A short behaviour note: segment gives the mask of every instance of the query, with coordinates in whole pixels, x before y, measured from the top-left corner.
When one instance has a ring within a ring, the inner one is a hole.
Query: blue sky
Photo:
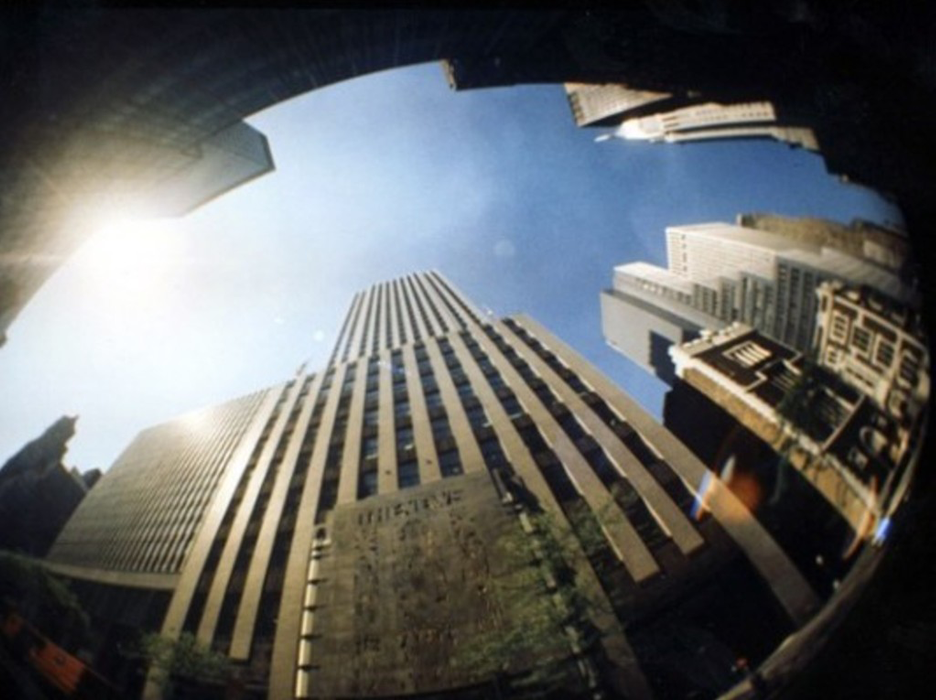
[[[311,369],[324,365],[353,292],[372,283],[418,270],[438,269],[479,305],[502,315],[525,310],[576,348],[658,416],[664,387],[605,345],[600,332],[599,291],[610,284],[613,266],[635,260],[665,264],[664,229],[667,225],[733,220],[738,212],[759,211],[847,220],[856,217],[899,222],[899,213],[870,191],[836,182],[816,155],[765,140],[673,145],[594,141],[600,130],[575,128],[561,85],[451,92],[437,64],[374,74],[316,91],[249,118],[269,138],[278,169],[179,220],[119,223],[120,214],[46,284],[12,326],[0,355],[0,461],[65,413],[81,415],[65,461],[82,469],[108,467],[139,430],[177,415],[285,380],[307,359]]]

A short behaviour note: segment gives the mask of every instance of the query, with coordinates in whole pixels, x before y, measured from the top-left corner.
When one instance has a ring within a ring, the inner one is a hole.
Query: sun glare
[[[138,308],[157,299],[165,289],[165,280],[172,267],[183,262],[183,242],[173,229],[172,222],[164,220],[144,221],[110,221],[99,227],[76,255],[73,262],[81,273],[89,289],[103,292],[111,304],[126,309]]]

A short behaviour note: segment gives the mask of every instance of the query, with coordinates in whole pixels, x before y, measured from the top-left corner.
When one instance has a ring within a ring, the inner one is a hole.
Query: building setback
[[[678,99],[668,93],[632,89],[620,84],[604,84],[566,83],[564,86],[576,125],[580,127],[593,126],[618,126],[625,117],[650,111],[656,112],[664,105],[671,105]]]
[[[804,353],[812,348],[816,326],[817,301],[816,290],[824,281],[836,281],[869,286],[900,304],[912,305],[918,302],[918,294],[891,269],[833,247],[836,238],[793,226],[795,220],[781,233],[722,223],[673,226],[666,228],[667,268],[639,261],[615,267],[612,288],[601,293],[603,334],[611,345],[666,382],[672,384],[674,367],[665,356],[667,346],[691,340],[703,329],[719,330],[736,321],[749,325],[769,337]]]
[[[769,138],[818,152],[819,146],[813,131],[809,127],[785,125],[779,122],[773,104],[769,102],[756,102],[729,104],[698,101],[694,104],[674,110],[654,112],[645,116],[627,118],[622,122],[615,135],[623,139],[673,143],[704,140],[747,138]]]
[[[732,103],[714,102],[694,91],[677,94],[634,89],[622,84],[565,83],[565,88],[575,124],[580,127],[615,126],[617,131],[599,138],[615,137],[630,140],[673,143],[702,140],[741,138],[770,138],[815,151],[820,150],[815,134],[807,126],[793,126],[786,120],[780,119],[773,104],[767,101]]]
[[[168,593],[153,598],[161,634],[174,637],[188,631],[231,657],[249,698],[377,697],[439,692],[456,697],[490,697],[495,676],[501,686],[542,665],[560,670],[552,680],[571,698],[602,688],[631,699],[683,692],[705,677],[715,693],[738,681],[731,668],[740,655],[755,663],[817,610],[819,598],[788,557],[734,495],[692,453],[580,356],[528,316],[489,319],[437,273],[418,273],[375,285],[355,295],[328,366],[267,390],[143,431],[77,511],[50,554],[50,566],[86,586]],[[586,600],[582,614],[570,616],[565,604]],[[688,659],[682,649],[709,649]]]

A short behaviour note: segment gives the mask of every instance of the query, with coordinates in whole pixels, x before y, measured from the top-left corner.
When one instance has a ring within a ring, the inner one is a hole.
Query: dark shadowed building
[[[872,398],[803,354],[737,322],[728,327],[671,349],[677,376],[719,407],[719,413],[729,413],[744,429],[782,455],[846,521],[860,539],[869,536],[874,525],[886,517],[904,477],[918,438],[918,426],[903,427],[876,404]],[[713,446],[702,441],[697,448],[711,459]]]
[[[69,441],[74,434],[77,417],[63,416],[46,430],[44,434],[26,445],[0,468],[0,548],[40,557],[45,554],[90,487],[76,470],[66,468],[62,463]]]
[[[873,4],[828,9],[815,2],[795,3],[781,9],[734,3],[632,3],[615,10],[372,10],[232,9],[200,10],[111,9],[77,1],[64,8],[10,11],[4,18],[0,60],[8,85],[0,120],[8,146],[0,156],[0,343],[16,315],[48,277],[85,240],[89,220],[113,209],[170,215],[181,213],[273,168],[265,138],[245,124],[244,118],[294,96],[349,78],[399,66],[443,60],[454,86],[478,87],[536,83],[623,83],[638,91],[684,96],[698,92],[719,103],[767,101],[814,128],[831,170],[902,196],[912,217],[930,206],[932,133],[927,117],[936,101],[926,13],[893,11]]]

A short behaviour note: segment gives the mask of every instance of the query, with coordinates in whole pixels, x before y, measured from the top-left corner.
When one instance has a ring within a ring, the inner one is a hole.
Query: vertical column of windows
[[[272,547],[268,566],[258,607],[250,654],[251,665],[265,668],[272,651],[276,632],[276,617],[282,596],[285,579],[285,571],[299,512],[299,504],[305,485],[313,452],[327,397],[325,393],[320,392],[312,408],[312,412],[300,445],[294,470],[290,478],[282,512]],[[298,399],[298,403],[304,403],[314,377],[309,377]]]
[[[421,327],[417,322],[417,318],[413,310],[413,303],[410,292],[406,284],[406,277],[399,280],[406,309],[411,331],[411,340],[418,341],[422,338],[424,334]]]
[[[344,379],[339,397],[334,425],[329,440],[318,503],[316,509],[316,524],[324,523],[326,516],[334,507],[337,500],[345,441],[348,424],[356,363],[351,363],[346,366]]]
[[[419,291],[417,275],[407,278],[419,317],[425,330],[424,337],[439,335],[439,330],[435,324],[433,319],[431,319]]]
[[[451,427],[448,415],[443,405],[442,399],[427,348],[423,346],[417,349],[417,365],[429,415],[430,425],[434,444],[437,455],[440,472],[443,478],[458,475],[464,473],[462,461]]]
[[[407,374],[401,351],[396,349],[391,356],[391,366],[393,377],[393,395],[397,468],[397,488],[403,488],[419,484],[418,460],[416,450],[415,438],[412,425],[412,410],[407,387]]]
[[[409,394],[406,368],[402,352],[396,351],[393,355],[393,373],[394,377],[393,392],[393,411],[396,422],[397,478],[397,488],[401,489],[419,485],[419,456],[416,449],[416,435],[413,429],[413,409]]]
[[[346,347],[348,338],[349,330],[352,325],[352,318],[360,295],[356,293],[345,317],[337,339],[331,356],[328,362],[328,366],[334,364],[338,358],[343,345]]]
[[[391,299],[390,284],[385,282],[382,286],[383,292],[382,298],[381,315],[382,320],[380,348],[387,349],[393,346],[393,318],[390,303]]]
[[[383,319],[384,285],[380,284],[376,286],[376,298],[374,306],[374,319],[371,337],[369,354],[376,354],[380,346],[382,330],[384,323]]]
[[[433,273],[429,273],[425,278],[428,284],[434,291],[437,297],[448,310],[450,315],[459,329],[463,330],[467,328],[467,324],[462,314],[451,302],[441,288]]]
[[[460,320],[439,292],[431,276],[427,273],[420,275],[419,280],[425,296],[428,300],[431,307],[439,319],[445,333],[456,330],[460,330],[463,326]]]
[[[372,355],[369,362],[363,358],[357,364],[353,371],[355,376],[346,375],[346,386],[351,395],[348,413],[348,425],[345,436],[340,483],[337,505],[355,502],[360,478],[361,461],[360,452],[363,433],[363,414],[368,391],[368,371],[377,372],[377,357]],[[375,377],[370,389],[371,395],[379,393],[377,378]],[[377,307],[375,302],[375,312]]]
[[[378,419],[379,391],[379,360],[375,357],[371,357],[368,362],[363,423],[361,437],[360,460],[358,477],[357,498],[361,499],[376,494],[378,490],[379,420]]]
[[[211,545],[185,618],[183,629],[191,633],[196,631],[201,620],[207,598],[213,583],[218,564],[228,540],[236,513],[239,509],[248,485],[283,408],[288,391],[284,389],[261,433],[240,478]]]
[[[359,340],[356,346],[356,356],[360,357],[364,355],[368,346],[368,341],[372,334],[372,321],[375,292],[373,287],[366,291],[366,309],[363,322],[361,325],[361,331]]]
[[[419,341],[430,335],[430,328],[426,320],[425,315],[417,297],[411,279],[405,276],[402,281],[406,293],[406,297],[410,314],[410,318],[415,330],[415,341]]]
[[[438,468],[438,459],[431,431],[431,420],[443,411],[441,397],[434,376],[427,372],[431,370],[427,351],[423,341],[419,341],[403,349],[402,356],[406,372],[407,388],[412,408],[412,420],[409,426],[412,430],[418,460],[410,459],[398,459],[398,476],[399,486],[415,485],[418,473],[418,484],[441,478],[441,474]]]
[[[449,328],[442,315],[427,291],[423,279],[423,275],[415,275],[414,282],[424,305],[429,309],[428,317],[432,323],[433,331],[433,335],[439,335],[448,332]]]
[[[346,343],[341,358],[342,361],[347,361],[356,338],[360,337],[361,331],[361,327],[359,321],[361,310],[363,306],[365,294],[363,292],[356,294],[354,303],[351,324],[347,336]]]
[[[295,429],[303,403],[293,398],[292,407],[265,474],[249,517],[223,600],[213,643],[216,648],[227,653],[237,614],[244,591],[248,571],[276,478],[279,473],[290,440]]]
[[[406,312],[403,303],[401,302],[400,287],[399,280],[395,280],[391,283],[393,288],[393,295],[398,334],[397,345],[402,345],[407,343],[407,337]]]

